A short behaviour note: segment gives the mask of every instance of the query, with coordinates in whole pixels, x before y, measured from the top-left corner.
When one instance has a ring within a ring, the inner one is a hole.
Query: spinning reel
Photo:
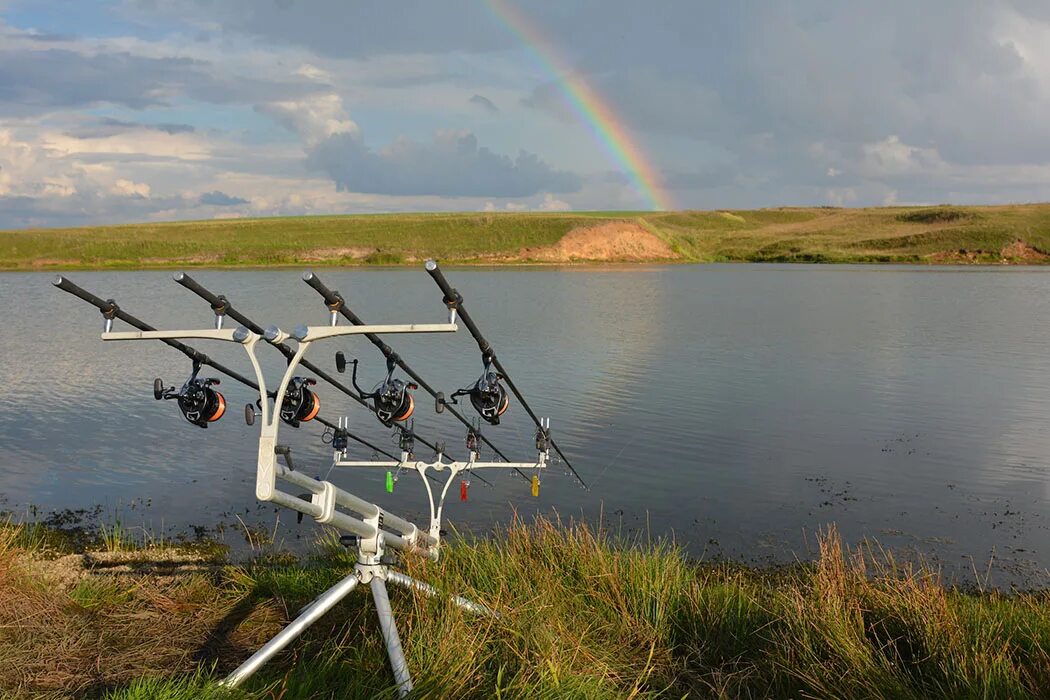
[[[225,413],[226,403],[222,394],[210,387],[221,383],[218,378],[197,378],[201,367],[201,362],[194,360],[191,376],[178,391],[174,386],[165,388],[162,378],[156,378],[154,382],[154,398],[158,400],[177,399],[177,405],[187,421],[201,428],[208,428],[208,423],[218,421]]]
[[[374,411],[382,424],[390,428],[395,422],[405,422],[413,414],[415,405],[414,398],[408,391],[418,389],[418,384],[405,382],[392,376],[397,364],[391,357],[387,359],[387,377],[375,386],[372,392],[365,392],[357,383],[358,360],[352,360],[352,383],[363,399],[372,400]],[[345,372],[346,362],[344,353],[340,350],[336,355],[336,368],[341,373]]]
[[[510,400],[508,393],[500,382],[504,377],[492,368],[491,359],[487,355],[484,359],[485,364],[483,373],[471,388],[461,389],[453,393],[450,398],[450,403],[458,403],[455,398],[465,395],[469,396],[470,402],[473,407],[482,418],[491,425],[499,425],[501,416],[509,409]]]
[[[293,427],[299,427],[300,423],[312,420],[317,416],[320,408],[320,398],[309,387],[316,385],[316,380],[311,378],[295,377],[289,382],[280,410],[280,417],[284,422]]]

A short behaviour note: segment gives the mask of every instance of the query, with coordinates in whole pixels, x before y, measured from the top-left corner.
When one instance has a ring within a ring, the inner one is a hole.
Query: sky
[[[1044,0],[823,0],[711,2],[612,0],[398,0],[0,0],[0,229],[226,217],[419,211],[622,210],[1050,201],[1050,4]]]

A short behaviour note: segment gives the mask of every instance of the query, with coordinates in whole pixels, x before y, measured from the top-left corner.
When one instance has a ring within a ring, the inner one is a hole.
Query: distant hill
[[[849,209],[831,208],[783,208],[755,210],[650,212],[392,214],[236,219],[0,232],[0,269],[15,270],[90,268],[151,268],[212,266],[345,265],[404,264],[434,256],[446,262],[482,264],[640,262],[755,262],[1035,264],[1050,263],[1050,204],[975,207],[950,206]]]

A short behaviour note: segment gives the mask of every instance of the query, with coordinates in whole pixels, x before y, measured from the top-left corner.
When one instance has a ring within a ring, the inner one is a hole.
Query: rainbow
[[[571,108],[613,163],[629,177],[634,187],[645,200],[651,209],[666,210],[674,208],[658,172],[626,128],[610,104],[591,88],[584,79],[571,69],[571,65],[544,37],[539,27],[520,11],[505,0],[485,0],[486,5],[495,18],[523,43],[543,70],[552,75]]]

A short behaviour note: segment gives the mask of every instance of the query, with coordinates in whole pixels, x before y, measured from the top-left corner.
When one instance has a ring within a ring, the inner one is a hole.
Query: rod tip
[[[172,279],[177,282],[181,282],[185,277],[185,273],[181,271],[177,271],[172,274]]]
[[[302,279],[305,283],[311,281],[314,277],[314,273],[311,271],[307,271],[302,274]]]
[[[63,276],[61,275],[56,275],[51,283],[55,286],[60,286],[65,280]]]
[[[425,269],[432,272],[438,268],[438,264],[436,260],[432,258],[425,260]]]

